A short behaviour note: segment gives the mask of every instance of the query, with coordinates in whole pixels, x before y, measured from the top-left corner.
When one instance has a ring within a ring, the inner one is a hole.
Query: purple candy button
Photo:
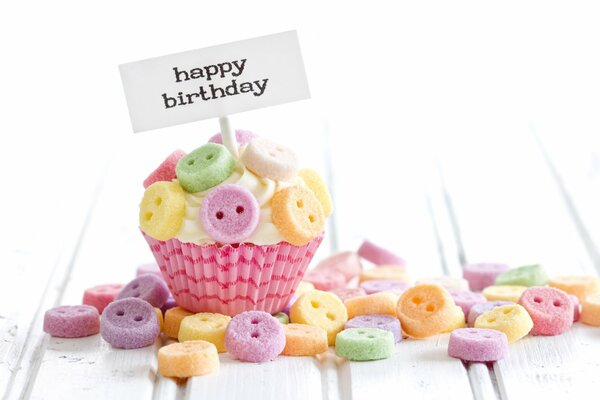
[[[241,145],[246,144],[259,136],[250,131],[246,130],[240,130],[236,129],[235,134],[237,142]],[[214,143],[223,144],[221,133],[217,133],[211,137],[208,141],[210,143]]]
[[[103,312],[100,325],[100,332],[103,338],[114,347],[126,349],[133,349],[145,347],[153,344],[160,333],[160,327],[156,312],[153,306],[149,303],[143,300],[136,298],[126,298],[116,301],[108,305]]]
[[[400,322],[397,318],[387,315],[361,315],[348,320],[345,325],[345,329],[358,328],[378,328],[392,332],[396,343],[402,340],[401,327]]]
[[[200,220],[207,234],[213,239],[219,242],[228,244],[235,243],[241,243],[251,235],[258,225],[260,209],[257,200],[249,190],[243,187],[231,184],[228,184],[217,187],[209,192],[203,200],[200,210]]]
[[[94,307],[87,305],[78,305],[76,306],[59,306],[46,311],[44,317],[43,330],[47,333],[54,337],[71,338],[85,337],[99,333],[100,323],[98,310]]]
[[[469,288],[474,291],[480,291],[487,287],[495,284],[496,277],[509,269],[509,265],[498,263],[478,263],[474,264],[468,264],[463,266],[463,278],[469,282]]]
[[[116,297],[117,300],[132,297],[141,299],[146,301],[155,307],[161,308],[170,296],[169,290],[164,280],[153,274],[146,274],[138,277],[128,283]]]
[[[159,267],[156,263],[147,263],[139,266],[138,267],[136,273],[136,277],[138,277],[145,274],[153,274],[157,276],[163,280],[163,276],[161,271]]]
[[[461,328],[453,331],[450,336],[448,347],[448,354],[452,357],[466,361],[477,362],[489,362],[496,361],[505,357],[508,353],[508,341],[505,333],[498,331],[489,329],[467,328]]]
[[[410,284],[403,282],[399,281],[387,280],[370,280],[363,282],[360,286],[367,294],[371,294],[386,291],[399,295],[403,292],[410,287]]]
[[[263,362],[272,360],[280,354],[285,346],[285,334],[281,324],[278,320],[266,312],[260,311],[247,311],[237,315],[231,319],[226,331],[225,344],[228,352],[234,357],[242,361],[255,362]]]
[[[166,311],[170,309],[178,306],[175,299],[174,299],[171,294],[169,297],[163,305],[164,306],[160,307],[163,314],[167,312]]]
[[[464,314],[466,319],[471,309],[475,304],[487,302],[486,298],[481,294],[467,291],[449,290],[450,293],[454,300],[456,304],[462,308]]]
[[[467,326],[472,327],[474,326],[475,321],[480,315],[497,307],[510,304],[514,304],[515,303],[504,301],[494,301],[490,302],[476,303],[471,307],[467,317]]]

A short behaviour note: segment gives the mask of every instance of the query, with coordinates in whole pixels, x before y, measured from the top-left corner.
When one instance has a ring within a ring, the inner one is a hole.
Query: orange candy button
[[[291,323],[283,326],[286,338],[286,343],[282,354],[290,356],[310,356],[319,354],[328,350],[328,339],[327,332],[322,328],[315,326],[303,324],[297,324]]]
[[[396,310],[397,296],[389,292],[381,292],[374,294],[354,297],[344,301],[348,314],[348,319],[350,319],[360,315],[381,314],[387,314],[396,317]]]
[[[195,376],[205,375],[214,371],[219,367],[219,359],[216,347],[211,343],[201,340],[196,341],[189,341],[182,343],[174,343],[160,348],[158,354],[158,371],[161,375],[166,377],[185,378]]]
[[[179,331],[182,320],[186,317],[195,314],[180,307],[175,307],[166,311],[164,318],[163,332],[169,337],[174,339],[178,339]]]
[[[298,186],[292,186],[275,193],[272,199],[272,219],[275,226],[281,233],[286,241],[297,246],[303,246],[322,232],[325,224],[325,218],[322,206],[311,190]]]

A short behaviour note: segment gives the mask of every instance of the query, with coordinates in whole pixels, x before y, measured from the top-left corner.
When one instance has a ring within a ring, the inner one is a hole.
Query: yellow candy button
[[[369,295],[353,297],[344,301],[347,311],[349,320],[350,319],[360,315],[379,314],[384,314],[396,317],[396,310],[397,296],[389,292],[381,292]]]
[[[296,324],[292,323],[284,325],[283,326],[286,338],[286,343],[282,354],[290,356],[310,356],[319,354],[328,351],[328,341],[327,332],[320,327],[303,324]]]
[[[321,205],[311,190],[298,186],[292,186],[275,193],[271,201],[272,209],[272,221],[287,242],[297,246],[303,246],[322,232],[325,224],[325,216]]]
[[[313,192],[320,203],[321,203],[325,217],[327,217],[331,215],[333,211],[332,200],[330,194],[328,190],[325,182],[322,178],[316,171],[307,168],[300,170],[298,174],[302,179],[308,188]]]
[[[290,312],[290,318],[292,323],[308,324],[322,328],[327,332],[328,340],[329,345],[334,345],[336,334],[343,329],[348,317],[346,308],[337,295],[327,292],[313,290],[305,293],[296,300],[292,306]]]
[[[226,352],[225,341],[225,333],[231,317],[225,315],[213,313],[199,313],[183,318],[180,325],[178,336],[178,340],[181,342],[196,340],[204,340],[214,344],[219,352]]]
[[[580,316],[580,321],[585,324],[593,326],[600,326],[600,294],[594,294],[588,296],[582,305],[582,310]]]
[[[160,329],[162,332],[164,323],[163,314],[160,308],[155,308],[155,309],[159,323]]]
[[[405,282],[410,282],[410,277],[406,271],[405,266],[388,265],[384,265],[365,270],[362,271],[359,278],[360,282],[363,282],[369,280],[395,280]]]
[[[219,367],[219,358],[215,345],[205,341],[189,341],[182,343],[174,343],[160,348],[158,352],[158,371],[161,375],[166,377],[185,378],[196,376],[204,375],[214,371]]]
[[[533,327],[533,322],[525,308],[517,304],[497,307],[487,312],[482,314],[476,319],[474,327],[477,328],[492,329],[503,332],[507,335],[508,342],[512,343],[527,335]]]
[[[588,296],[592,294],[600,294],[600,278],[592,276],[559,276],[549,280],[549,286],[557,288],[574,295],[578,297],[579,301],[583,304]]]
[[[140,206],[139,215],[139,224],[143,232],[156,239],[161,240],[168,240],[175,237],[181,226],[185,212],[185,195],[183,189],[177,184],[172,182],[160,181],[151,185],[146,189]]]
[[[194,314],[180,307],[175,307],[166,311],[164,317],[164,321],[163,332],[171,338],[176,339],[178,338],[179,331],[181,322],[184,318]]]
[[[503,301],[518,302],[520,297],[527,288],[523,286],[508,286],[490,286],[484,289],[482,293],[488,301]]]

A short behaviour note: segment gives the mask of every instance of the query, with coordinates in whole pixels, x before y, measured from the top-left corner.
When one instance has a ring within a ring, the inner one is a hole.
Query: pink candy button
[[[246,130],[242,130],[236,129],[235,131],[236,141],[241,145],[246,144],[258,137],[257,135],[250,131]],[[211,137],[207,142],[212,143],[223,144],[221,133],[219,132]]]
[[[161,181],[170,181],[176,178],[176,166],[179,160],[187,154],[181,150],[176,150],[170,154],[143,182],[144,189],[156,182]]]
[[[410,287],[410,284],[405,282],[389,280],[367,280],[369,281],[362,282],[360,286],[367,294],[371,294],[388,291],[397,295],[401,295],[404,291]]]
[[[496,277],[509,269],[508,265],[499,263],[477,263],[473,264],[468,264],[463,267],[463,276],[469,283],[469,288],[474,291],[480,291],[487,287],[495,284]]]
[[[322,290],[327,291],[332,289],[341,287],[345,286],[346,282],[344,275],[339,272],[332,270],[312,270],[305,273],[303,280],[309,282],[313,284],[317,290]]]
[[[343,274],[347,282],[362,272],[362,266],[360,258],[356,252],[348,251],[336,253],[320,261],[315,268],[315,270],[334,270]]]
[[[200,210],[200,220],[207,234],[217,242],[229,244],[234,243],[241,243],[251,235],[258,225],[260,209],[257,201],[250,191],[243,187],[231,184],[227,184],[217,187],[209,192],[203,200]]]
[[[518,303],[526,309],[533,321],[533,327],[530,333],[534,335],[543,335],[550,336],[562,334],[572,326],[574,317],[573,312],[574,307],[571,298],[562,290],[550,287],[531,287],[524,292],[521,296]]]
[[[367,293],[361,288],[351,288],[339,287],[341,288],[335,288],[328,291],[332,293],[339,297],[342,301],[342,302],[348,299],[361,296],[365,296]]]
[[[390,251],[367,240],[365,240],[360,247],[358,251],[359,256],[371,262],[376,265],[393,265],[404,266],[406,261],[402,258]]]
[[[457,306],[461,307],[466,318],[468,316],[471,309],[475,304],[487,302],[486,298],[481,294],[467,291],[449,290],[449,291],[455,302]]]
[[[116,297],[121,291],[123,288],[123,284],[108,284],[104,285],[99,285],[85,290],[82,303],[88,305],[95,307],[101,314],[108,304],[114,301]]]
[[[258,138],[251,141],[243,152],[240,158],[243,164],[250,170],[259,176],[279,181],[290,181],[298,174],[298,160],[293,151],[282,145],[270,141],[264,138]]]

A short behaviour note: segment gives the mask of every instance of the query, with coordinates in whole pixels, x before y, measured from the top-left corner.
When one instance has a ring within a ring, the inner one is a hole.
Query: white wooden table
[[[126,139],[113,155],[95,155],[95,162],[69,170],[68,178],[55,186],[43,183],[44,209],[27,220],[36,226],[17,229],[18,219],[37,205],[40,188],[23,188],[22,205],[14,217],[15,234],[3,238],[1,254],[3,277],[0,281],[0,392],[5,398],[62,399],[341,399],[461,399],[590,398],[600,386],[600,329],[576,324],[571,331],[557,337],[527,337],[511,346],[508,358],[494,364],[466,364],[447,356],[448,334],[424,340],[405,340],[398,344],[394,358],[373,362],[346,362],[329,353],[319,357],[282,357],[265,364],[241,363],[222,353],[220,372],[179,382],[157,375],[157,349],[169,341],[163,338],[153,346],[137,350],[114,350],[98,336],[68,340],[47,337],[42,330],[43,312],[54,305],[79,303],[84,289],[96,284],[129,281],[138,265],[152,258],[137,228],[137,207],[143,191],[141,181],[160,159],[175,146],[190,150],[204,142],[213,131],[192,135],[193,126],[171,137],[151,135]],[[465,126],[461,137],[446,138],[439,134],[433,146],[425,135],[422,146],[399,139],[384,147],[367,136],[352,136],[351,118],[330,130],[320,119],[308,120],[280,139],[299,152],[304,164],[321,170],[329,181],[335,203],[334,217],[327,229],[328,236],[315,258],[320,259],[335,250],[355,250],[365,236],[392,249],[407,258],[409,270],[414,278],[445,274],[460,277],[463,262],[504,261],[514,266],[541,262],[551,274],[597,274],[600,270],[600,158],[597,126],[578,127],[579,140],[572,140],[570,127],[555,125],[529,125],[527,121],[510,121],[494,127]],[[276,127],[265,125],[261,113],[246,118],[243,126],[277,133]],[[313,132],[303,137],[306,128]]]

